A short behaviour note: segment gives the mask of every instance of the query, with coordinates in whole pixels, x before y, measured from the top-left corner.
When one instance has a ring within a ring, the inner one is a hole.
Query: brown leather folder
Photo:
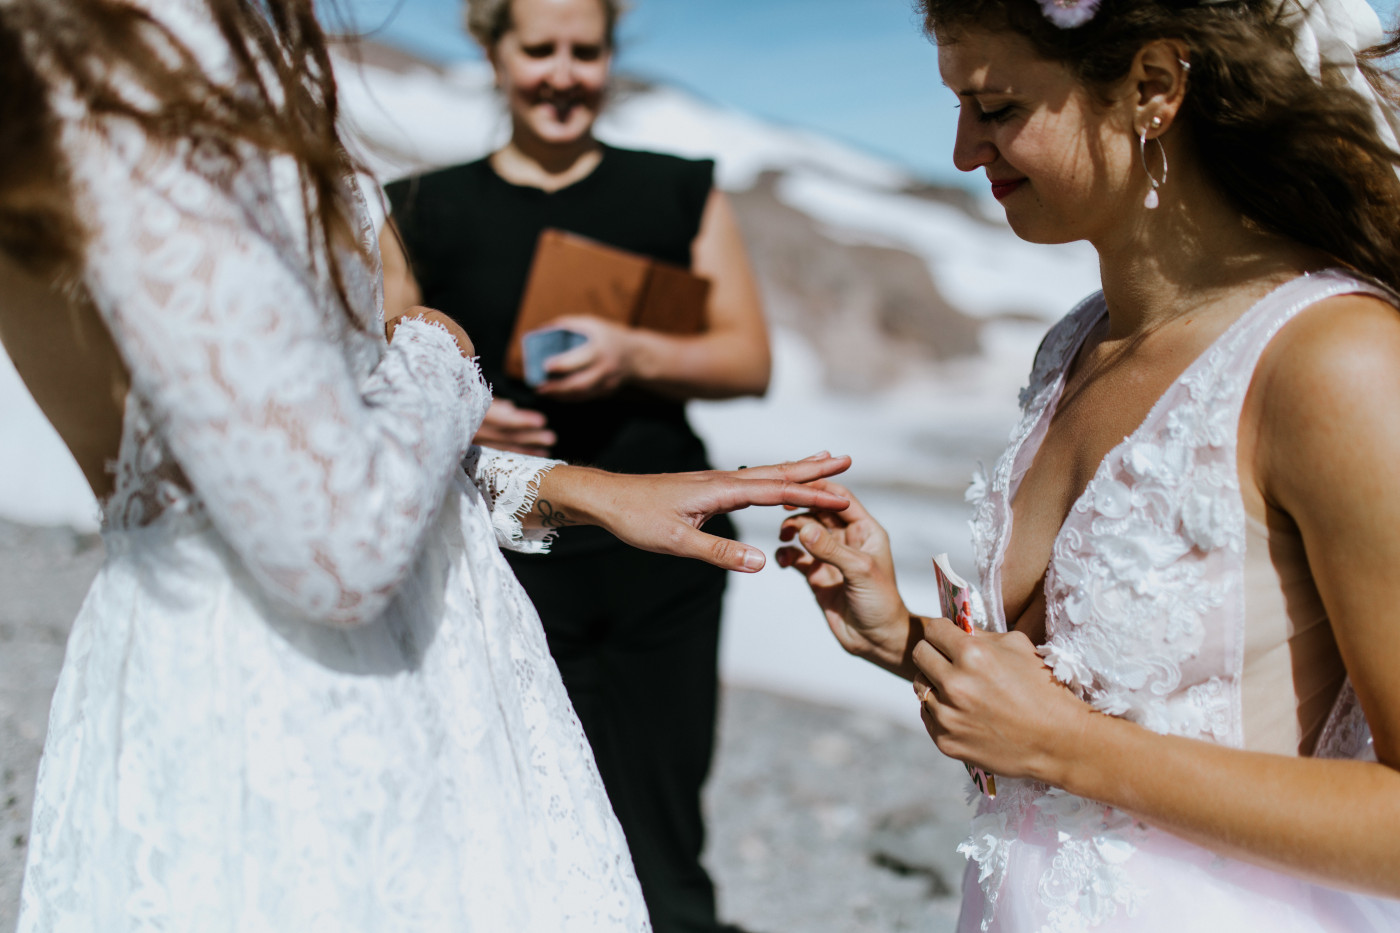
[[[645,328],[678,335],[701,333],[705,328],[710,281],[679,267],[602,244],[579,235],[548,228],[540,236],[505,361],[506,372],[517,380],[524,377],[522,335],[543,328],[556,318],[576,314],[597,316],[627,326]]]

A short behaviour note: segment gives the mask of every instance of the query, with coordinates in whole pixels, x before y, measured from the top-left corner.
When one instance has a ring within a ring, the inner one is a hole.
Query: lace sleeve
[[[376,619],[411,565],[475,428],[471,405],[481,377],[445,330],[420,322],[405,322],[374,365],[374,351],[354,371],[351,344],[374,347],[376,339],[353,321],[324,275],[308,258],[286,199],[288,165],[251,155],[232,167],[213,156],[158,148],[132,127],[121,123],[104,135],[85,131],[72,157],[91,231],[83,280],[131,373],[133,390],[210,520],[275,605],[298,618],[351,627]]]
[[[463,467],[468,476],[481,492],[490,510],[498,544],[503,548],[524,553],[545,553],[557,529],[550,528],[526,529],[522,521],[534,505],[538,495],[540,481],[547,472],[564,461],[544,459],[473,445],[463,461]]]

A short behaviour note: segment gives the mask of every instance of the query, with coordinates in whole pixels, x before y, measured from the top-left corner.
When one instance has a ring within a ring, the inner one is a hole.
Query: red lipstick
[[[999,181],[991,181],[991,187],[993,196],[998,200],[1002,200],[1020,187],[1027,180],[1022,178],[1013,180]]]

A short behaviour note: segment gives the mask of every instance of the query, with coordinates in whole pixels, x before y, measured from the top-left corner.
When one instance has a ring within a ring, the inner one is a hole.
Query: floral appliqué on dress
[[[1281,287],[1236,321],[1160,398],[1139,428],[1105,456],[1057,535],[1046,575],[1046,640],[1039,650],[1057,677],[1100,712],[1128,719],[1156,732],[1239,746],[1243,745],[1241,698],[1244,629],[1243,570],[1246,519],[1237,472],[1236,436],[1240,412],[1259,355],[1277,330],[1303,308],[1338,293],[1378,290],[1345,274],[1329,272],[1299,278]],[[1003,780],[999,797],[984,801],[961,851],[976,863],[986,905],[982,930],[990,928],[1013,848],[1024,840],[1045,846],[1051,855],[1041,878],[1010,882],[1037,886],[1047,932],[1091,929],[1122,910],[1131,917],[1149,897],[1122,870],[1149,828],[1119,811],[1036,782]],[[1010,538],[1016,482],[1030,464],[1059,401],[1070,362],[1106,309],[1101,295],[1094,295],[1074,310],[1047,335],[1021,399],[1023,416],[990,477],[973,483],[973,541],[991,629],[1006,631],[999,570]],[[1363,758],[1370,735],[1348,688],[1344,690],[1316,754]]]

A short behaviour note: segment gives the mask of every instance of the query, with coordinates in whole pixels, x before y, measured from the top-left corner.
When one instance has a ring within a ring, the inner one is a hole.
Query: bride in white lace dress
[[[386,344],[373,235],[336,143],[333,86],[310,2],[260,5],[240,0],[1,0],[0,71],[6,98],[0,156],[0,337],[103,500],[106,560],[72,630],[40,769],[19,931],[644,931],[649,923],[625,844],[533,611],[497,548],[543,548],[551,524],[597,522],[634,544],[751,571],[763,563],[757,550],[698,532],[707,516],[751,504],[845,504],[801,482],[838,472],[848,461],[826,457],[734,474],[622,477],[467,446],[491,400],[462,334],[428,311],[399,318]]]
[[[1374,13],[1360,0],[923,0],[944,80],[961,104],[954,163],[985,173],[1016,234],[1038,243],[1086,239],[1099,251],[1103,287],[1048,333],[1021,399],[1023,415],[992,474],[974,483],[978,631],[911,614],[898,594],[886,535],[863,508],[789,518],[779,559],[805,573],[835,635],[848,650],[914,681],[925,726],[941,751],[995,774],[997,796],[982,799],[968,842],[961,931],[1347,932],[1400,930],[1400,512],[1400,313],[1400,204],[1394,112],[1373,90],[1356,51],[1385,39]]]

